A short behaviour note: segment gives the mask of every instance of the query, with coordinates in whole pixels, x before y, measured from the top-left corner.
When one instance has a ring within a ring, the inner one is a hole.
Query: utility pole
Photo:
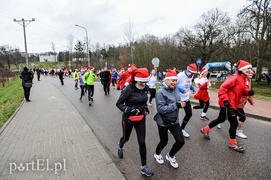
[[[35,21],[35,18],[33,18],[30,20],[25,20],[23,17],[21,20],[13,19],[14,22],[18,22],[22,27],[23,25],[24,39],[25,46],[26,60],[26,67],[28,67],[28,54],[27,49],[26,34],[25,27],[33,21]],[[28,22],[28,24],[25,24],[25,22]],[[21,23],[22,21],[22,25]]]
[[[86,43],[87,47],[87,54],[88,64],[88,68],[90,66],[90,62],[89,51],[89,46],[88,42],[89,44],[88,39],[88,32],[86,28],[77,24],[74,25],[84,29],[86,32],[86,39],[87,43],[86,41],[87,45]]]

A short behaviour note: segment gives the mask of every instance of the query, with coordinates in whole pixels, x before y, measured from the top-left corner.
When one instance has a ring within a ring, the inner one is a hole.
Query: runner
[[[85,94],[85,90],[86,86],[83,80],[83,77],[85,73],[84,69],[81,69],[80,72],[78,79],[80,88],[81,90],[80,98],[79,98],[81,102],[82,100],[82,96],[86,95]]]
[[[152,99],[155,98],[156,92],[156,86],[157,82],[156,71],[154,68],[151,72],[151,74],[149,78],[150,78],[149,82],[147,83],[149,88],[150,95],[149,100],[149,106],[153,105],[152,104]]]
[[[215,85],[214,81],[212,84],[207,78],[208,70],[209,69],[203,68],[200,71],[200,76],[194,80],[195,83],[198,88],[198,90],[196,94],[194,96],[195,99],[199,100],[199,105],[197,106],[193,106],[193,109],[203,109],[203,110],[200,117],[201,120],[208,120],[210,119],[206,117],[206,113],[207,113],[209,107],[209,103],[210,97],[209,98],[208,88],[213,85]]]
[[[94,68],[93,66],[89,66],[89,71],[85,73],[83,77],[83,81],[86,85],[88,92],[89,107],[90,106],[91,106],[94,100],[93,98],[94,92],[94,83],[97,78],[98,78],[94,72]]]
[[[178,168],[178,162],[176,161],[175,154],[181,149],[184,144],[184,138],[181,132],[181,128],[179,122],[179,108],[185,107],[186,101],[181,101],[180,92],[176,89],[177,75],[176,71],[168,69],[165,79],[160,88],[157,92],[156,97],[156,106],[157,112],[154,118],[155,122],[156,121],[159,133],[160,141],[157,146],[154,156],[155,160],[160,164],[164,164],[163,156],[160,154],[168,142],[168,131],[170,131],[174,138],[175,142],[172,147],[168,154],[167,152],[166,158],[170,163],[173,168]]]
[[[238,152],[244,152],[246,149],[237,144],[236,137],[236,131],[238,124],[236,115],[236,111],[237,107],[242,95],[247,95],[254,96],[254,91],[249,89],[246,84],[246,79],[250,76],[252,67],[250,63],[240,59],[237,63],[238,71],[234,74],[228,77],[228,78],[220,87],[218,92],[220,111],[218,117],[202,129],[200,130],[203,135],[205,139],[210,140],[209,133],[211,129],[220,123],[223,123],[226,119],[227,116],[230,123],[229,135],[230,137],[229,144],[229,148]]]
[[[123,148],[124,144],[128,141],[131,134],[133,128],[135,128],[137,136],[139,147],[139,151],[141,159],[141,166],[140,170],[141,174],[148,176],[152,176],[154,174],[147,165],[147,159],[146,155],[147,153],[145,141],[146,131],[146,115],[150,114],[147,106],[148,96],[147,97],[148,90],[146,84],[149,80],[149,76],[147,68],[139,68],[133,72],[134,81],[130,84],[126,86],[121,93],[117,101],[116,106],[123,112],[122,119],[122,124],[123,134],[119,141],[118,148],[118,156],[120,159],[123,158]]]
[[[185,137],[187,138],[191,136],[184,130],[186,126],[192,115],[192,110],[190,100],[190,92],[191,90],[194,95],[196,92],[195,88],[192,85],[192,80],[195,73],[196,75],[197,71],[197,66],[194,62],[193,64],[189,64],[189,66],[187,66],[187,70],[181,71],[183,72],[178,73],[177,78],[178,76],[177,83],[177,89],[180,91],[181,101],[185,101],[186,102],[186,106],[184,107],[185,115],[183,119],[183,121],[181,125],[182,132],[184,136]]]
[[[75,90],[79,89],[78,88],[78,77],[79,73],[78,69],[75,69],[73,76],[75,84]]]

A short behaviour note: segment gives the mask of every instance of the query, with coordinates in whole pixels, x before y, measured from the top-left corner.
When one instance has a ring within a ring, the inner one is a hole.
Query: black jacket
[[[30,71],[23,71],[20,76],[20,77],[22,80],[22,86],[25,86],[25,83],[32,83],[33,75],[34,74]]]
[[[102,71],[100,75],[101,81],[106,82],[110,82],[111,77],[111,73],[108,71],[103,71],[103,73]]]
[[[139,89],[135,86],[135,82],[133,82],[133,83],[125,87],[118,99],[116,105],[123,113],[123,120],[128,120],[130,111],[134,108],[139,110],[141,112],[137,115],[145,115],[146,110],[148,111],[147,105],[148,97],[148,89],[147,84],[144,89],[141,90]]]

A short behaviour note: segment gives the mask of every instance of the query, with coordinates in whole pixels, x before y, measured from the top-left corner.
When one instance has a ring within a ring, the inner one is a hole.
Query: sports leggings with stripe
[[[122,122],[123,135],[120,139],[119,147],[122,148],[123,148],[124,144],[128,141],[132,131],[133,127],[135,128],[137,136],[137,138],[139,146],[139,151],[141,159],[141,162],[142,166],[146,165],[146,152],[147,154],[145,141],[146,133],[145,117],[142,121],[134,123],[135,124],[128,124],[127,122],[123,121]]]

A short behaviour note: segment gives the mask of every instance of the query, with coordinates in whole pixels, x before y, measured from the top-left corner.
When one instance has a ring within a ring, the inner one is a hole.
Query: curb
[[[9,124],[11,121],[15,116],[18,112],[23,104],[24,104],[25,100],[24,98],[23,100],[19,106],[11,116],[4,124],[0,129],[0,136],[2,134],[5,129]]]
[[[265,121],[271,122],[271,117],[266,117],[261,115],[249,113],[247,112],[245,112],[246,116],[249,117],[262,120]],[[219,107],[214,105],[212,105],[208,106],[213,109],[217,110],[221,109]],[[189,101],[193,104],[198,104],[198,102],[194,100],[189,99],[191,100]]]

